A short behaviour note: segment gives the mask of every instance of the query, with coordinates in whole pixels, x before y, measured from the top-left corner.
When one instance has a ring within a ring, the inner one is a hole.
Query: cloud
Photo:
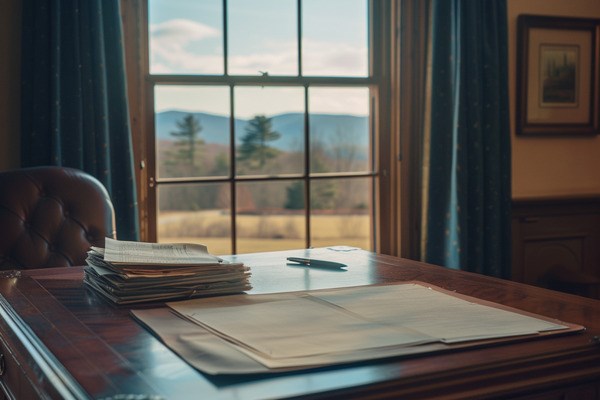
[[[368,72],[368,52],[366,46],[361,48],[344,43],[312,40],[303,40],[303,71],[304,75],[341,76],[366,76]],[[229,58],[230,73],[256,75],[260,71],[268,71],[274,75],[297,75],[297,51],[296,42],[271,39],[265,42],[262,47],[263,51],[259,54],[233,54]]]
[[[359,47],[344,43],[305,39],[303,42],[303,57],[304,63],[303,68],[303,72],[308,75],[359,76],[365,76],[368,72],[368,52],[366,46]]]
[[[218,53],[220,42],[210,50],[214,54],[206,54],[207,51],[203,51],[204,54],[198,54],[197,45],[206,45],[208,40],[213,41],[221,36],[221,31],[210,26],[186,19],[173,19],[158,24],[154,24],[150,26],[151,44],[151,73],[222,73],[223,58]],[[208,42],[209,50],[212,46]]]
[[[223,62],[221,32],[210,26],[186,19],[174,19],[150,26],[151,39],[152,73],[198,73],[219,74],[223,73]],[[359,47],[344,43],[304,39],[303,44],[304,73],[308,75],[353,76],[364,76],[368,70],[366,46]],[[256,75],[261,71],[267,71],[274,75],[297,75],[297,50],[295,41],[287,41],[271,38],[262,44],[262,52],[253,54],[240,54],[244,47],[241,43],[234,47],[232,42],[230,46],[229,67],[230,73]]]
[[[223,74],[222,34],[219,30],[200,23],[184,19],[175,19],[151,26],[151,74]],[[368,69],[368,53],[366,45],[360,47],[345,43],[322,40],[304,39],[303,44],[304,75],[341,76],[366,76]],[[234,47],[230,42],[229,73],[244,75],[258,75],[260,71],[267,71],[272,75],[297,75],[297,49],[296,42],[272,37],[260,44],[260,53],[242,53],[250,47],[237,42]],[[362,96],[350,96],[346,93],[336,100],[323,97],[313,104],[316,108],[336,113],[347,113],[363,115],[367,109],[363,103]]]
[[[219,30],[204,24],[199,23],[191,20],[183,19],[173,19],[157,24],[151,24],[150,31],[153,40],[162,41],[183,41],[188,42],[196,40],[201,40],[207,38],[220,36]]]
[[[297,50],[296,43],[292,41],[277,40],[274,39],[263,42],[259,53],[247,54],[243,54],[240,50],[244,47],[239,44],[233,50],[229,58],[229,65],[230,73],[234,74],[251,75],[258,75],[260,71],[268,72],[272,75],[297,75],[298,71]]]
[[[199,55],[191,54],[183,49],[178,49],[172,48],[166,51],[158,51],[152,54],[151,73],[156,74],[203,74],[222,74],[223,70],[223,60],[222,56]]]

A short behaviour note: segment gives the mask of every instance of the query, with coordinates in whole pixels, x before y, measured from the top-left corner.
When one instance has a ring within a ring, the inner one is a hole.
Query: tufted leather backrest
[[[46,166],[0,172],[0,270],[84,265],[86,253],[91,245],[103,247],[105,236],[116,238],[114,215],[114,210],[107,191],[97,179],[79,170],[64,167]]]

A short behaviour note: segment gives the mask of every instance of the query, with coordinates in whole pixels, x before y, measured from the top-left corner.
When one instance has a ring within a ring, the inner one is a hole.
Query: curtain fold
[[[511,244],[510,229],[511,181],[510,132],[509,128],[507,27],[506,0],[481,1],[469,0],[432,0],[431,67],[430,83],[432,91],[430,109],[429,153],[425,157],[429,173],[424,229],[426,235],[424,260],[431,263],[506,278],[510,277]]]
[[[99,179],[106,187],[114,203],[118,238],[126,240],[139,240],[137,201],[127,99],[122,26],[118,0],[31,0],[23,2],[22,63],[22,107],[21,166],[54,165],[77,168],[87,172]]]

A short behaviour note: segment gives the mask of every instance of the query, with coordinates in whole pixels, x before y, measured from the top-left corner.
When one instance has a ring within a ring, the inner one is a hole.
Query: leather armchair
[[[91,245],[103,247],[105,236],[116,238],[114,211],[109,195],[105,188],[97,179],[79,170],[64,167],[46,166],[13,170],[0,172],[0,270],[52,267],[61,267],[85,264],[86,253]]]

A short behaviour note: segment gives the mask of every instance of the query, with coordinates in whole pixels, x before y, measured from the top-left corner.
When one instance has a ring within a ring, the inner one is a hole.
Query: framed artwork
[[[518,17],[517,70],[517,105],[516,111],[517,135],[561,135],[570,136],[599,134],[598,116],[599,44],[600,20],[596,19],[572,18],[522,15]]]

